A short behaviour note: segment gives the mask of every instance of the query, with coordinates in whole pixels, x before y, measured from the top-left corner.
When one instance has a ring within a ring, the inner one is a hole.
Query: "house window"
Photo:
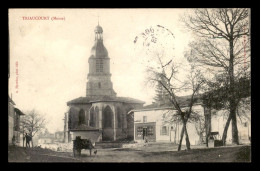
[[[101,87],[101,83],[99,81],[98,86],[100,90]]]
[[[96,72],[103,72],[103,60],[101,59],[96,59]]]
[[[161,129],[161,135],[168,135],[168,127],[166,126],[162,126]]]
[[[146,123],[147,121],[147,116],[143,116],[143,122]]]

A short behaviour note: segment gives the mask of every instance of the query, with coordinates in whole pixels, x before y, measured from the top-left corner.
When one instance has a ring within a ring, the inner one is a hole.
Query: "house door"
[[[147,127],[143,127],[143,141],[147,135]]]

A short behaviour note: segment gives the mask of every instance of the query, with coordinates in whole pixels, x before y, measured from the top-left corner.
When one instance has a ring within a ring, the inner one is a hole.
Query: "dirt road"
[[[182,151],[176,151],[175,147],[171,150],[161,146],[161,148],[157,148],[150,146],[137,149],[127,149],[123,148],[109,149],[98,149],[97,155],[92,154],[92,156],[89,156],[89,150],[82,150],[82,154],[81,157],[74,158],[72,153],[68,152],[58,152],[50,150],[44,149],[28,149],[20,147],[10,147],[8,152],[8,156],[9,162],[250,162],[251,158],[251,146],[238,146],[232,147],[210,148],[203,148],[193,149],[189,151],[184,150]]]

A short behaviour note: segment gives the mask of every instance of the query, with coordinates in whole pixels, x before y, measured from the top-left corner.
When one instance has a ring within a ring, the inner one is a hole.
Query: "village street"
[[[117,162],[182,162],[250,162],[251,154],[250,150],[251,146],[247,145],[234,146],[230,146],[214,148],[204,148],[197,146],[192,146],[192,150],[188,151],[185,150],[185,146],[182,147],[184,150],[177,152],[177,145],[173,145],[169,143],[165,143],[163,144],[151,144],[147,146],[138,148],[117,148],[97,149],[98,151],[96,155],[92,152],[92,156],[89,155],[89,150],[82,150],[82,156],[74,158],[72,152],[59,152],[41,148],[34,148],[10,147],[8,153],[9,162]]]

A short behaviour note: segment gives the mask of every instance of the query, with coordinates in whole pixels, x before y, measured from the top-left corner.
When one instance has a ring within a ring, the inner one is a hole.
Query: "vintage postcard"
[[[40,9],[12,8],[8,10],[9,32],[9,46],[8,79],[9,83],[8,102],[8,162],[116,162],[215,162],[251,162],[251,56],[250,37],[251,25],[250,8],[167,8],[163,9],[157,8],[150,9],[120,8]]]

